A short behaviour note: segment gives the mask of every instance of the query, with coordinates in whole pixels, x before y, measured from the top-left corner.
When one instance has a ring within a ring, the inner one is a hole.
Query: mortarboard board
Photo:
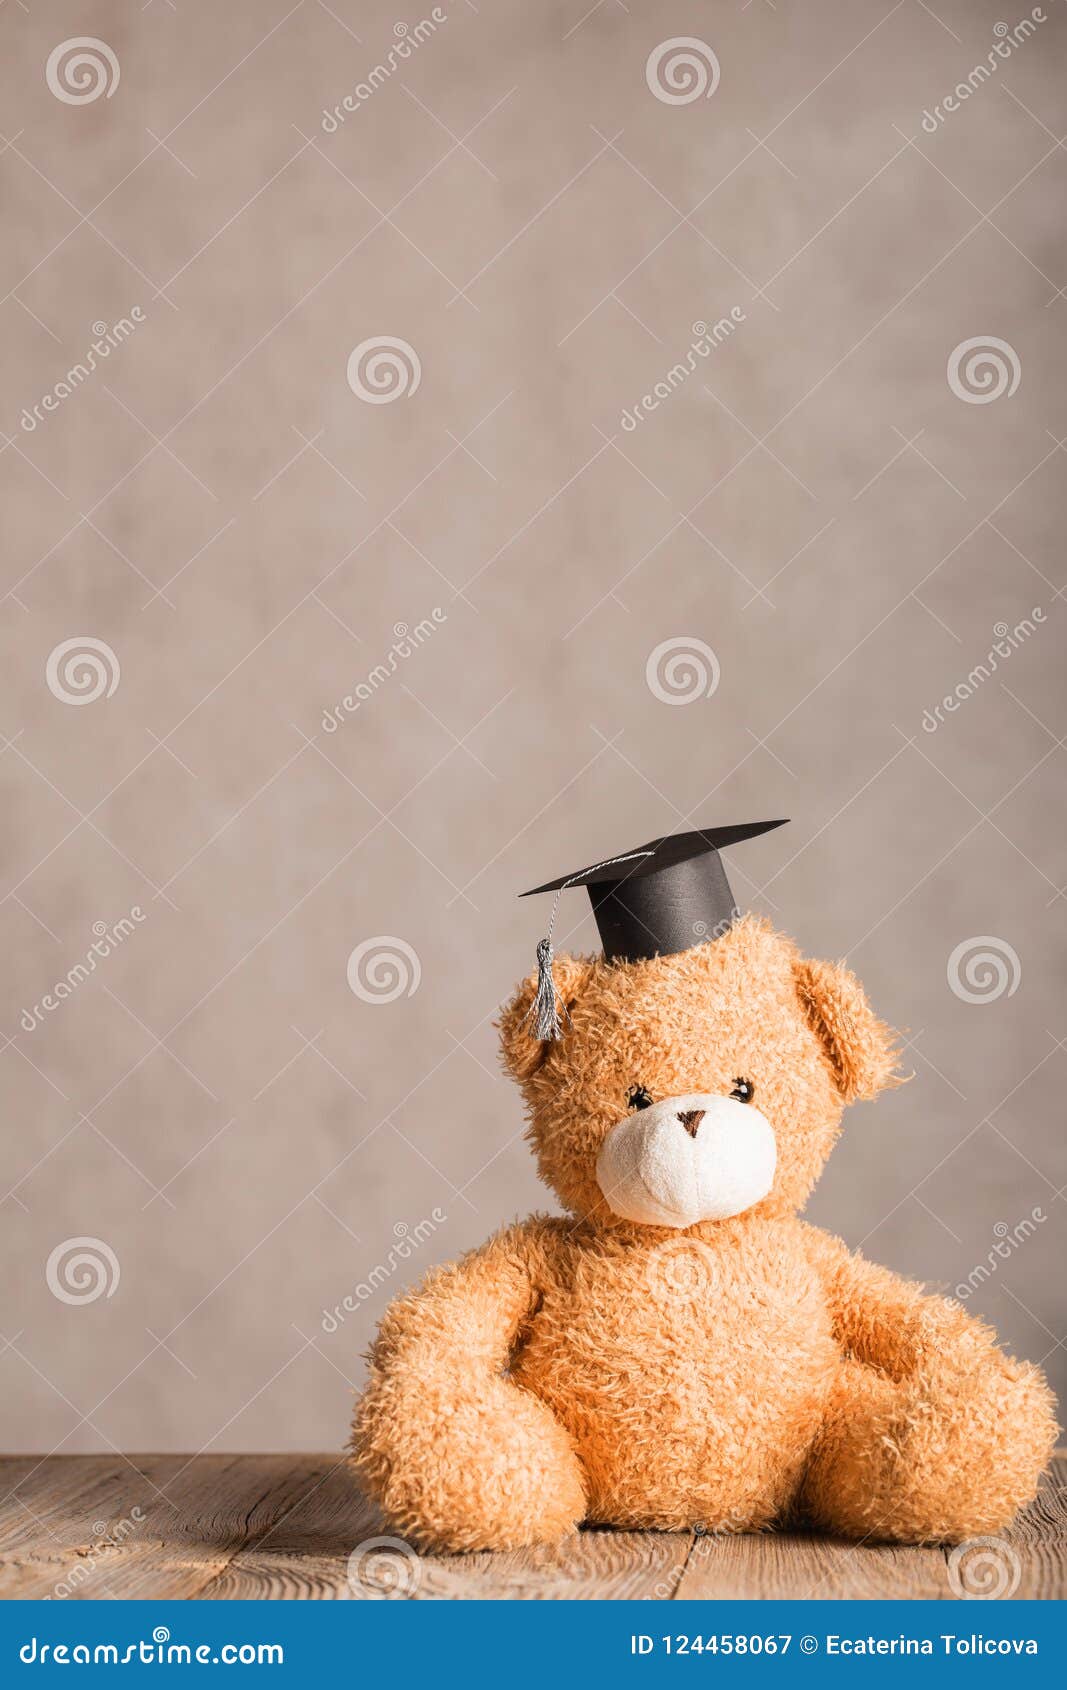
[[[538,1038],[558,1038],[559,1027],[551,968],[551,935],[560,896],[566,888],[587,887],[607,961],[636,960],[677,953],[724,932],[738,914],[719,851],[783,825],[785,819],[705,829],[663,837],[520,894],[557,893],[547,935],[538,945],[539,986],[534,1008]]]

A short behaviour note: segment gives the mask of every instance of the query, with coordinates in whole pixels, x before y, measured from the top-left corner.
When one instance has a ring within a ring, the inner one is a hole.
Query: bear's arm
[[[876,1369],[890,1380],[903,1381],[923,1374],[951,1355],[954,1365],[976,1366],[993,1357],[1003,1360],[992,1331],[948,1297],[927,1293],[921,1284],[905,1278],[849,1249],[841,1239],[804,1223],[806,1249],[824,1289],[836,1339],[847,1357]]]
[[[393,1527],[427,1548],[451,1550],[516,1547],[538,1541],[553,1541],[575,1528],[585,1512],[584,1481],[567,1432],[543,1402],[510,1381],[507,1365],[518,1337],[535,1314],[562,1237],[561,1223],[537,1217],[502,1232],[455,1264],[434,1271],[417,1289],[398,1298],[387,1311],[371,1351],[369,1385],[356,1411],[351,1448],[356,1475]]]
[[[520,1329],[535,1310],[549,1270],[557,1228],[540,1216],[504,1229],[454,1263],[432,1270],[417,1287],[395,1299],[386,1310],[370,1353],[372,1375],[432,1372],[455,1367],[466,1373],[475,1368],[504,1370]]]

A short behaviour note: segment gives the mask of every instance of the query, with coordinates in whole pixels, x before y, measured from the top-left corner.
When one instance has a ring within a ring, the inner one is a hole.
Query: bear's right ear
[[[535,971],[523,981],[511,1000],[505,1005],[498,1023],[503,1061],[507,1072],[520,1083],[530,1078],[543,1064],[551,1048],[551,1042],[536,1038],[532,1011],[538,983],[538,975]],[[553,957],[552,969],[555,988],[560,1004],[561,1039],[565,1040],[572,1034],[567,1021],[592,974],[595,964],[587,958],[574,957],[564,953]]]
[[[873,1099],[885,1088],[902,1082],[895,1074],[895,1033],[875,1015],[857,978],[845,965],[803,960],[794,965],[794,981],[807,1022],[820,1041],[838,1092],[845,1102]]]

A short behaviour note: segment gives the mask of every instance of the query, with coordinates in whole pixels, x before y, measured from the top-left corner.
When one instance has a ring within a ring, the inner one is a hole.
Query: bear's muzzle
[[[641,1224],[683,1229],[702,1221],[731,1218],[750,1208],[770,1192],[776,1167],[776,1145],[773,1130],[766,1118],[755,1106],[715,1094],[689,1094],[666,1098],[623,1119],[606,1135],[597,1160],[597,1181],[609,1207],[616,1216]]]

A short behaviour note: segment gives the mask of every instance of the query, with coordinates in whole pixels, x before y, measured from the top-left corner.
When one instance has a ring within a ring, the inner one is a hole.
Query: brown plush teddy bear
[[[1003,1355],[990,1332],[952,1302],[871,1263],[798,1217],[838,1134],[843,1106],[893,1084],[893,1040],[846,967],[803,960],[790,940],[728,905],[718,927],[704,925],[730,897],[716,847],[757,829],[736,829],[659,841],[555,885],[587,884],[605,945],[604,958],[555,957],[543,940],[540,974],[526,980],[500,1020],[504,1064],[523,1090],[540,1173],[568,1213],[514,1225],[390,1306],[371,1354],[370,1384],[357,1410],[352,1448],[357,1475],[395,1529],[431,1550],[502,1549],[558,1539],[586,1520],[620,1527],[746,1531],[797,1518],[854,1538],[945,1543],[999,1530],[1033,1494],[1056,1433],[1051,1397],[1037,1368]]]

